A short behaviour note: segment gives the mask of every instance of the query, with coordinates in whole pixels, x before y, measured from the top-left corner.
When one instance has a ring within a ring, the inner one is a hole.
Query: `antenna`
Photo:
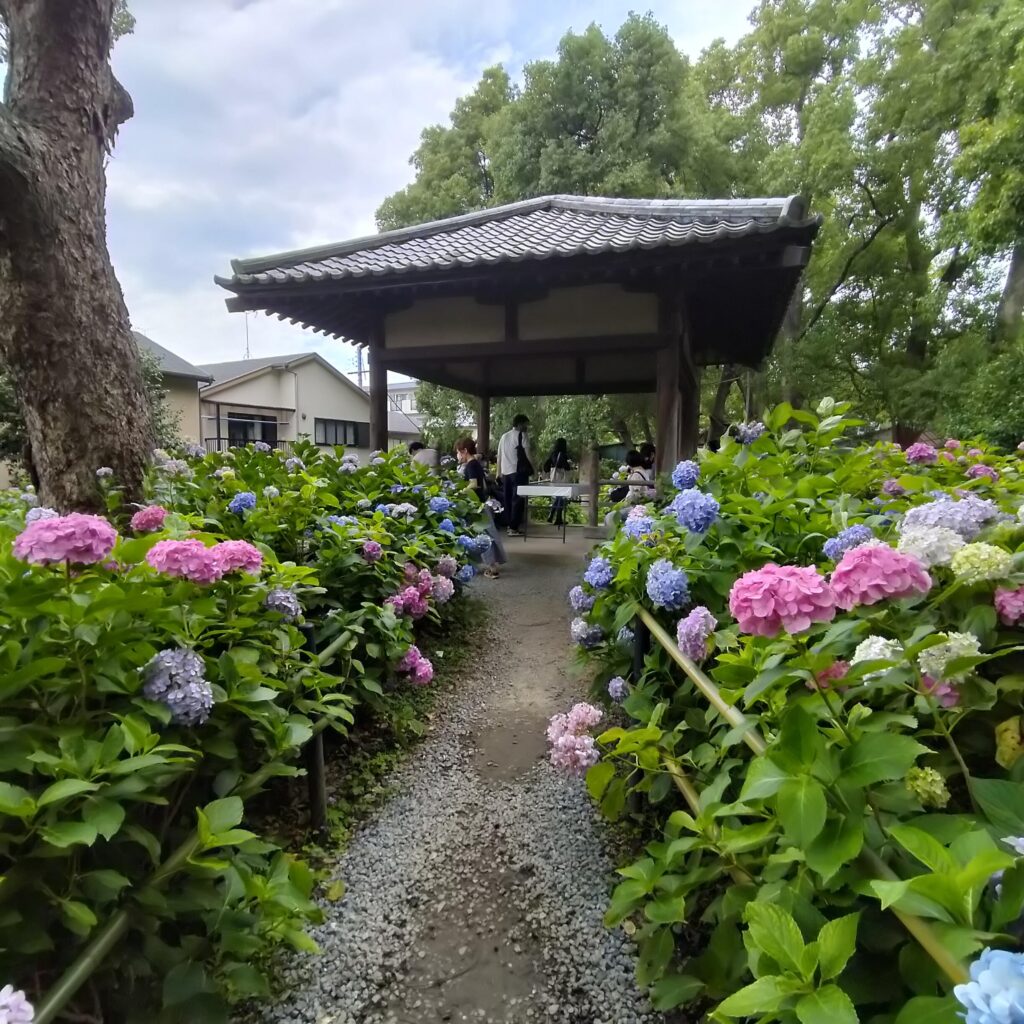
[[[245,317],[245,359],[249,359],[250,357],[249,325],[249,311],[245,311],[244,315]]]

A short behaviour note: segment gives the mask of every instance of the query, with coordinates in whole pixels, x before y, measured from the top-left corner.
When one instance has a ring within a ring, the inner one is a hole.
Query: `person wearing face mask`
[[[521,537],[520,528],[524,511],[524,501],[518,495],[518,487],[528,483],[533,473],[533,467],[529,455],[529,418],[521,413],[514,416],[512,428],[501,436],[498,446],[498,475],[502,482],[504,493],[504,503],[508,524],[508,535]]]

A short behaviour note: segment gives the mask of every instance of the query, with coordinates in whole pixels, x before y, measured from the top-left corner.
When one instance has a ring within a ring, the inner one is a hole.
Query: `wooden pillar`
[[[691,457],[697,450],[700,407],[700,368],[695,365],[692,352],[690,334],[680,294],[672,293],[659,296],[659,330],[664,346],[657,352],[656,435],[656,468],[658,472],[667,472],[682,458]]]
[[[368,347],[370,423],[370,448],[386,451],[388,447],[388,405],[387,372],[381,358],[384,341],[384,332],[382,324],[374,333],[373,339]]]
[[[487,393],[479,397],[478,404],[477,427],[477,450],[482,460],[486,460],[490,447],[490,397]]]
[[[598,519],[600,468],[600,456],[598,448],[595,446],[590,448],[588,456],[589,493],[588,516],[588,525],[592,528],[598,527]]]

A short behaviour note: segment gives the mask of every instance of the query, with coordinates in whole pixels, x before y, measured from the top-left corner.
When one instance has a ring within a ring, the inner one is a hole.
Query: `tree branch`
[[[857,258],[867,250],[884,228],[890,225],[894,218],[888,216],[877,224],[866,238],[855,248],[846,261],[835,282],[815,309],[806,325],[797,337],[798,342],[806,336],[823,314],[829,303],[845,282],[848,277]]]

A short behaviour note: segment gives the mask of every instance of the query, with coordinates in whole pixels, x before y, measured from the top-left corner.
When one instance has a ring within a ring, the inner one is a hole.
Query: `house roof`
[[[821,221],[807,217],[804,202],[798,197],[759,199],[694,200],[679,199],[618,199],[557,195],[538,198],[326,246],[232,261],[233,276],[214,279],[225,288],[244,291],[245,286],[267,286],[364,278],[375,279],[431,271],[684,246],[772,233],[784,228],[805,229],[812,238]]]
[[[163,375],[206,382],[213,379],[204,369],[194,366],[179,356],[155,342],[147,336],[137,331],[131,332],[139,349],[147,352],[156,358]]]
[[[315,361],[330,372],[342,383],[368,402],[368,394],[317,352],[304,352],[273,356],[261,357],[204,365],[201,369],[206,372],[211,383],[202,389],[204,398],[244,378],[249,378],[275,368],[289,370],[306,362]]]

